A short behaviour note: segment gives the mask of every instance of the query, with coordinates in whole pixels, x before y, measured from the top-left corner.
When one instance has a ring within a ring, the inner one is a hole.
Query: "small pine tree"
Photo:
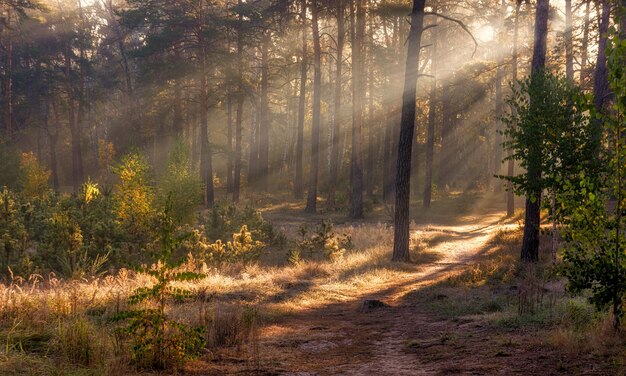
[[[175,250],[189,234],[177,235],[175,222],[171,214],[171,198],[167,201],[164,211],[159,214],[159,239],[158,262],[150,268],[142,271],[155,279],[155,283],[150,287],[137,288],[130,297],[129,302],[135,309],[121,312],[114,317],[114,321],[127,321],[128,325],[119,329],[130,336],[132,342],[131,355],[131,362],[139,368],[161,370],[178,368],[188,359],[197,355],[204,345],[205,341],[202,327],[191,327],[183,323],[172,320],[167,314],[168,301],[173,300],[182,300],[190,297],[191,291],[172,285],[176,282],[192,281],[203,278],[202,274],[189,271],[181,271],[170,261]]]

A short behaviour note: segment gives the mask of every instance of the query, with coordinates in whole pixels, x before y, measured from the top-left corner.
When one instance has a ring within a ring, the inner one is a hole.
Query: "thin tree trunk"
[[[295,160],[296,158],[294,190],[294,197],[297,199],[302,199],[304,193],[303,170],[304,129],[306,97],[306,85],[308,68],[307,51],[307,24],[306,20],[307,16],[307,11],[306,0],[301,0],[302,40],[302,45],[301,68],[298,121],[298,126],[297,130]]]
[[[364,89],[363,80],[363,41],[365,30],[364,8],[362,0],[355,0],[352,3],[356,2],[356,9],[351,3],[352,52],[352,66],[353,112],[352,135],[351,168],[351,203],[350,218],[355,219],[363,218],[363,177],[361,148],[362,140],[363,108],[363,93]]]
[[[566,63],[566,76],[569,81],[573,82],[574,73],[573,62],[573,24],[572,17],[573,19],[572,8],[572,0],[565,0],[565,16],[566,20],[565,29],[565,41]]]
[[[581,50],[581,57],[579,78],[582,88],[586,87],[586,83],[588,76],[588,70],[587,66],[588,60],[588,51],[590,28],[590,8],[591,0],[587,0],[585,6],[584,28],[583,33],[582,43]]]
[[[7,8],[6,29],[7,35],[6,58],[6,86],[5,91],[7,104],[5,124],[6,130],[6,135],[8,140],[12,140],[13,136],[13,88],[12,90],[13,82],[13,48],[12,27],[11,23],[12,17],[12,6],[10,2],[7,2]]]
[[[601,16],[599,30],[598,52],[594,77],[594,106],[597,113],[603,113],[606,100],[606,96],[608,87],[608,74],[606,57],[607,35],[609,26],[611,6],[608,0],[600,0],[601,8]],[[602,133],[603,135],[602,122],[600,119],[594,119],[592,132],[593,158],[599,160],[601,145]]]
[[[336,206],[335,197],[338,176],[339,158],[339,150],[340,146],[339,142],[340,136],[342,116],[342,92],[343,56],[343,52],[345,41],[344,5],[343,0],[337,0],[336,11],[337,9],[337,52],[336,61],[334,103],[334,111],[333,128],[331,144],[331,156],[329,176],[328,198],[327,205],[332,209]]]
[[[526,198],[526,207],[524,233],[521,254],[522,261],[531,262],[536,262],[539,258],[538,252],[539,244],[540,216],[541,194],[541,188],[529,193]],[[536,13],[534,37],[534,48],[531,69],[531,76],[535,77],[540,74],[545,68],[547,44],[549,4],[549,0],[538,0],[536,9]],[[541,178],[542,172],[540,163],[529,163],[527,170],[527,180],[533,182],[538,182]],[[537,144],[532,144],[528,151],[528,159],[531,161],[540,161],[541,157],[541,146]],[[531,107],[533,99],[531,98]]]
[[[368,147],[366,172],[367,170],[366,188],[367,196],[373,198],[374,194],[375,170],[375,136],[377,129],[376,122],[374,118],[374,93],[375,89],[373,51],[372,47],[374,46],[374,32],[373,17],[369,17],[369,35],[370,47],[368,50],[368,56],[369,58],[367,80],[368,86],[368,103],[367,107],[368,115],[367,117],[368,121]],[[365,19],[365,9],[363,12],[363,16]],[[373,1],[369,0],[370,7]]]
[[[269,79],[268,75],[269,55],[269,48],[270,36],[268,31],[265,31],[261,45],[261,94],[259,130],[259,157],[257,175],[260,190],[264,192],[268,192],[269,158],[269,134],[270,130],[269,117]]]
[[[411,160],[415,125],[416,105],[416,90],[424,16],[425,0],[414,0],[411,17],[411,23],[408,41],[408,52],[406,61],[402,108],[402,112],[398,150],[396,181],[396,196],[394,230],[394,243],[392,260],[406,262],[410,260],[409,247],[409,229]]]
[[[429,113],[427,134],[426,157],[426,164],[424,181],[423,200],[423,208],[427,209],[430,208],[432,196],[433,170],[434,158],[435,131],[437,98],[437,70],[436,68],[438,63],[437,54],[437,46],[438,42],[437,33],[437,25],[431,29],[432,41],[432,45],[431,73],[432,77],[429,98]]]
[[[518,51],[519,29],[519,20],[520,10],[523,0],[517,0],[515,9],[514,26],[513,55],[512,53],[512,80],[515,86],[518,78]],[[513,188],[511,184],[507,182],[507,217],[513,217],[515,208],[514,195]],[[511,178],[514,174],[514,161],[512,158],[512,153],[510,150],[507,155],[508,160],[507,175]],[[511,111],[515,111],[514,107]]]
[[[311,213],[315,213],[317,206],[317,191],[319,168],[319,152],[321,120],[321,53],[320,38],[318,20],[318,7],[317,0],[312,0],[311,5],[312,23],[314,50],[314,71],[313,94],[313,108],[311,136],[311,157],[310,170],[309,187],[306,207],[304,212]]]
[[[58,109],[55,101],[53,98],[52,107],[54,115],[55,130],[56,131],[52,132],[49,127],[49,118],[50,117],[46,116],[45,121],[46,132],[48,136],[49,142],[50,164],[50,168],[54,191],[58,192],[60,187],[58,174],[57,151],[58,135],[58,131],[60,128],[60,122],[59,118]],[[45,106],[48,106],[47,102]]]
[[[200,44],[199,54],[200,62],[200,145],[200,166],[201,176],[205,186],[205,205],[210,208],[214,203],[214,189],[213,178],[212,157],[208,137],[208,92],[206,72],[206,56],[203,38],[200,38],[199,42]]]
[[[235,203],[239,202],[240,196],[241,179],[242,143],[242,132],[244,96],[244,90],[243,75],[244,71],[243,60],[243,40],[244,36],[242,31],[243,15],[240,11],[239,16],[239,27],[237,31],[237,58],[238,80],[236,115],[235,126],[235,151],[234,160],[233,183],[233,202]],[[243,5],[243,0],[238,0],[239,7]]]
[[[228,152],[226,164],[227,186],[227,193],[233,193],[233,127],[233,102],[232,93],[229,93],[227,100],[227,148]]]

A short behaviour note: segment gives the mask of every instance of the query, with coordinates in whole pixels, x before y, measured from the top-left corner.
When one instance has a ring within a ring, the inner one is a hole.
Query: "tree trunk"
[[[314,69],[312,123],[311,134],[311,157],[310,170],[309,187],[307,200],[307,204],[305,210],[306,213],[315,213],[317,206],[317,193],[319,162],[319,153],[321,118],[321,53],[320,38],[318,20],[318,7],[317,0],[312,0],[311,5],[312,23],[314,50]]]
[[[339,157],[339,150],[340,146],[339,141],[340,137],[342,114],[342,96],[343,52],[345,40],[344,5],[343,0],[337,0],[336,11],[337,9],[337,52],[336,61],[334,103],[334,111],[333,128],[331,144],[331,157],[329,175],[328,200],[327,204],[330,209],[334,208],[336,204],[335,200],[335,196],[338,177]]]
[[[208,92],[206,72],[206,58],[204,42],[201,37],[199,54],[200,64],[200,113],[200,168],[202,180],[205,185],[205,205],[210,208],[214,203],[214,192],[213,177],[212,158],[208,136]]]
[[[572,0],[565,0],[565,36],[564,34],[565,40],[566,66],[566,76],[569,82],[573,82],[574,73],[573,62],[573,25],[572,16],[573,18],[572,9]]]
[[[48,136],[49,142],[50,164],[51,178],[53,183],[53,187],[56,192],[59,192],[60,185],[59,182],[57,155],[58,131],[60,128],[60,122],[56,103],[53,98],[52,106],[54,117],[54,122],[55,130],[53,133],[50,129],[49,124],[49,116],[46,116],[45,121],[45,126],[46,132]],[[46,103],[47,107],[49,105]]]
[[[244,90],[243,75],[244,71],[243,60],[244,46],[243,44],[244,36],[242,31],[243,15],[240,11],[239,16],[239,27],[237,31],[237,58],[238,80],[236,115],[235,124],[235,151],[234,160],[233,183],[233,202],[238,203],[240,198],[242,149],[242,128],[243,118]],[[243,0],[238,0],[238,4],[241,8]]]
[[[590,28],[590,8],[591,0],[587,0],[585,6],[584,28],[581,49],[581,57],[579,78],[581,87],[585,88],[588,75],[588,70],[587,66],[588,60],[588,51]]]
[[[304,193],[303,170],[304,129],[306,97],[306,86],[308,66],[307,53],[307,21],[306,23],[307,11],[306,0],[301,0],[302,40],[301,72],[300,83],[299,103],[298,116],[298,126],[297,130],[295,160],[296,158],[294,190],[294,197],[297,199],[302,199]]]
[[[268,75],[269,57],[269,50],[270,36],[268,31],[265,31],[261,45],[261,83],[259,131],[259,159],[258,163],[257,178],[259,189],[264,192],[268,192],[269,164],[269,134],[270,130],[269,117],[269,79]]]
[[[519,29],[519,20],[520,10],[523,0],[517,0],[515,9],[514,24],[513,56],[512,57],[512,80],[514,85],[517,85],[518,73],[518,51]],[[513,188],[511,184],[507,182],[507,217],[513,217],[515,208],[514,197],[515,199]],[[512,154],[510,150],[507,156],[508,160],[507,171],[507,175],[511,178],[514,174],[514,160],[511,158]],[[515,111],[514,107],[511,111]]]
[[[352,85],[353,112],[352,133],[351,166],[351,204],[350,217],[353,219],[358,219],[363,217],[363,181],[362,158],[361,148],[362,142],[363,106],[363,94],[364,90],[363,79],[363,41],[365,30],[365,22],[363,0],[354,0],[351,5],[352,53],[352,76],[353,80]]]
[[[373,198],[374,194],[375,170],[375,162],[376,158],[375,147],[375,136],[377,132],[377,125],[374,116],[374,92],[375,90],[373,50],[374,42],[374,35],[375,31],[373,21],[374,17],[370,17],[368,22],[370,47],[368,50],[369,61],[367,78],[368,88],[368,104],[367,108],[368,116],[367,115],[368,123],[368,147],[366,172],[367,170],[366,188],[367,196]],[[370,7],[372,4],[372,0],[369,0]],[[363,12],[363,16],[365,19],[365,9]],[[363,60],[367,60],[365,56]]]
[[[599,28],[598,52],[594,77],[594,106],[597,113],[603,113],[606,100],[606,96],[608,87],[608,74],[606,57],[607,35],[609,26],[611,6],[608,0],[601,0],[601,16]],[[601,119],[593,119],[593,125],[592,134],[593,158],[598,162],[600,157],[601,141],[603,132]]]
[[[8,140],[12,140],[13,136],[13,97],[12,99],[13,92],[12,87],[13,81],[13,51],[12,28],[11,24],[12,12],[12,7],[10,3],[7,3],[6,34],[7,32],[6,61],[6,80],[5,84],[6,86],[5,90],[7,107],[6,112],[5,126],[6,128],[6,136]]]
[[[411,160],[415,125],[416,105],[416,89],[424,16],[425,0],[414,0],[411,17],[411,23],[408,41],[408,52],[406,61],[402,108],[402,114],[400,126],[400,134],[398,146],[398,151],[396,181],[396,197],[394,229],[394,243],[392,261],[410,261],[409,246],[409,228]]]
[[[536,262],[539,258],[538,252],[539,242],[540,218],[541,192],[541,184],[534,184],[537,188],[533,191],[528,193],[526,200],[526,207],[524,233],[521,254],[521,260],[527,262]],[[531,76],[535,77],[543,71],[545,67],[547,44],[549,0],[538,0],[536,8],[536,14],[534,36],[534,48],[531,69]],[[538,163],[529,163],[527,170],[527,178],[529,182],[539,182],[542,174],[541,167],[541,145],[533,144],[528,151],[528,161],[538,161]],[[532,107],[533,98],[530,98]]]
[[[436,117],[437,95],[436,89],[437,87],[437,71],[436,67],[438,63],[437,54],[437,45],[438,41],[437,34],[437,25],[431,29],[432,41],[432,49],[431,72],[432,77],[429,98],[429,113],[427,134],[426,155],[426,164],[424,181],[423,200],[423,208],[426,209],[430,208],[432,196],[433,171],[434,157],[435,131]]]

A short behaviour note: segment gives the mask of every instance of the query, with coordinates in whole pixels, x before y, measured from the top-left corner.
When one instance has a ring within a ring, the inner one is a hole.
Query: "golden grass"
[[[241,344],[257,332],[244,324],[244,313],[253,308],[260,320],[273,321],[289,314],[323,306],[335,302],[351,300],[399,279],[408,272],[416,271],[420,266],[393,263],[389,261],[393,232],[389,226],[383,224],[336,227],[335,232],[351,236],[354,247],[336,261],[310,260],[299,265],[275,266],[249,265],[229,265],[216,269],[189,263],[183,267],[203,271],[206,276],[199,281],[176,283],[194,292],[194,298],[184,303],[169,303],[168,313],[174,320],[193,325],[203,324],[208,328],[207,337],[212,344]],[[121,374],[133,371],[123,367],[125,356],[120,337],[113,335],[115,325],[107,321],[118,312],[128,308],[127,299],[134,289],[153,284],[152,277],[123,268],[115,275],[93,280],[65,281],[52,274],[47,276],[31,276],[28,280],[16,277],[8,284],[0,286],[0,354],[0,374],[17,374],[13,370],[28,370],[37,374],[53,374],[55,369],[70,369],[99,370],[98,374]],[[418,238],[412,239],[415,254],[424,243]],[[433,261],[433,254],[414,258],[422,262]],[[242,325],[228,326],[227,322],[240,322]]]

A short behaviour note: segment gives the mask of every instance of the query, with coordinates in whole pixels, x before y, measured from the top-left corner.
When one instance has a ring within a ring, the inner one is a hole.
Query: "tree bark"
[[[574,73],[573,62],[573,23],[572,4],[572,0],[565,0],[565,36],[564,34],[565,40],[566,66],[566,76],[569,82],[573,82]]]
[[[424,181],[423,200],[423,208],[426,209],[430,208],[432,196],[433,170],[434,158],[435,131],[436,117],[437,95],[436,88],[437,90],[437,71],[436,67],[438,63],[437,54],[437,45],[438,41],[437,34],[437,25],[431,29],[432,41],[432,45],[431,73],[432,77],[429,98],[429,113],[427,134],[426,155],[426,164]]]
[[[353,219],[358,219],[363,217],[363,183],[362,152],[361,148],[362,142],[363,110],[363,95],[364,91],[363,78],[363,40],[365,32],[365,10],[363,4],[363,0],[354,0],[351,5],[352,51],[352,89],[353,109],[351,163],[351,204],[350,217]]]
[[[588,76],[588,70],[587,66],[588,60],[588,51],[590,28],[590,8],[591,0],[587,0],[585,6],[584,26],[582,42],[581,49],[581,54],[580,71],[579,75],[580,85],[584,88],[586,87],[586,83]]]
[[[603,113],[607,95],[608,85],[608,75],[606,55],[607,37],[610,19],[611,5],[608,0],[600,0],[601,8],[601,16],[599,28],[599,33],[598,50],[594,78],[594,88],[593,92],[594,98],[594,106],[597,113]],[[603,134],[602,123],[600,119],[593,119],[592,139],[593,153],[592,158],[599,162],[602,134]]]
[[[12,15],[12,6],[10,2],[7,5],[6,31],[7,33],[6,60],[6,80],[5,84],[6,86],[5,91],[7,104],[5,124],[6,130],[6,136],[8,140],[12,140],[13,136],[13,50],[12,27],[11,23]]]
[[[232,186],[233,202],[235,203],[239,202],[240,197],[242,158],[242,132],[244,96],[244,76],[243,56],[244,50],[244,37],[242,29],[243,18],[243,14],[240,12],[238,17],[239,23],[237,31],[237,58],[238,84],[236,100],[235,138],[234,170],[233,171],[233,188]],[[238,0],[239,7],[243,5],[243,0]]]
[[[528,194],[526,198],[526,207],[524,233],[521,254],[521,260],[527,262],[536,262],[539,258],[538,252],[539,242],[540,219],[541,189],[540,184],[536,184],[536,189]],[[545,68],[548,26],[549,0],[538,0],[536,8],[536,14],[534,36],[534,48],[531,69],[531,77],[537,77]],[[540,163],[529,163],[527,170],[527,178],[529,182],[539,182],[542,174]],[[541,161],[541,146],[538,144],[532,144],[528,151],[528,160],[533,161]],[[532,108],[533,98],[530,98]]]
[[[312,27],[314,50],[314,69],[312,123],[311,134],[311,156],[309,186],[306,209],[305,213],[315,213],[317,206],[317,192],[319,165],[319,149],[320,139],[321,117],[321,53],[320,38],[318,20],[318,7],[317,0],[311,0]]]
[[[414,0],[411,17],[411,23],[408,41],[408,52],[406,61],[399,143],[398,144],[398,151],[396,181],[396,203],[395,208],[393,261],[410,261],[409,246],[410,179],[411,173],[411,160],[415,125],[416,105],[416,89],[424,16],[425,0]]]
[[[335,200],[335,196],[338,177],[339,157],[341,123],[342,119],[342,92],[343,56],[345,37],[344,6],[343,0],[337,0],[336,10],[337,12],[337,48],[334,96],[334,111],[333,128],[331,144],[331,157],[329,175],[328,197],[327,204],[330,209],[334,208],[336,204]]]
[[[268,31],[264,31],[261,44],[261,95],[259,127],[259,157],[257,175],[258,186],[262,192],[267,192],[268,188],[269,162],[269,135],[270,131],[269,116],[269,79],[268,75],[269,57],[269,50],[270,36]]]
[[[519,20],[520,10],[523,0],[517,0],[515,9],[514,24],[514,34],[512,60],[512,80],[514,85],[517,85],[518,75],[518,58],[519,24]],[[507,185],[507,217],[512,217],[514,214],[515,207],[513,186],[509,183]],[[514,160],[511,158],[512,154],[510,150],[507,156],[508,160],[507,173],[510,178],[514,175]],[[515,111],[514,107],[511,111]]]
[[[296,159],[294,190],[294,197],[302,200],[304,192],[303,169],[304,128],[306,99],[306,85],[308,68],[307,49],[307,9],[306,0],[301,0],[302,40],[301,72],[300,79],[300,91],[299,96],[298,119],[295,159]]]
[[[214,203],[214,190],[213,177],[212,158],[208,136],[208,89],[206,73],[206,52],[203,38],[201,36],[199,42],[200,46],[199,50],[200,70],[199,94],[200,106],[200,168],[202,180],[205,185],[205,206],[212,207]],[[202,31],[198,34],[202,35]]]

